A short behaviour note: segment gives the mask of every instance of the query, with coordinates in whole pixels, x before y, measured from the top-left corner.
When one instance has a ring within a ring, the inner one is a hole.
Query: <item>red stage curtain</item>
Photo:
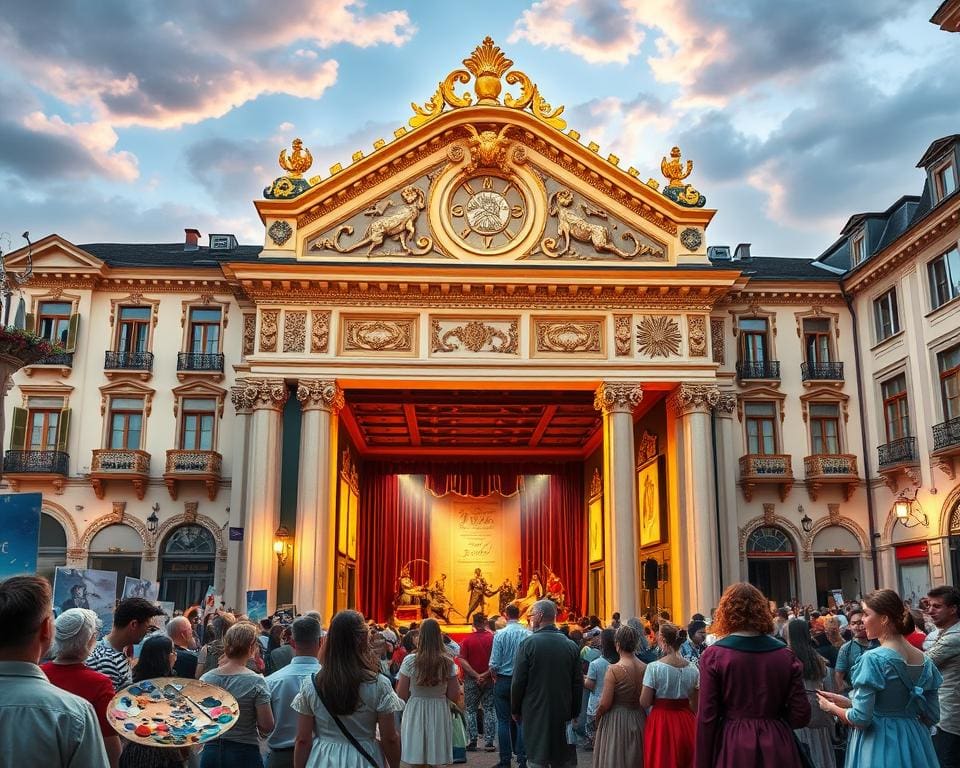
[[[451,493],[473,498],[482,498],[497,492],[505,497],[514,495],[523,488],[523,475],[517,473],[516,469],[497,464],[472,463],[465,466],[454,467],[441,465],[432,465],[425,477],[425,488],[438,497]]]
[[[571,464],[564,467],[554,467],[553,474],[528,477],[521,493],[521,550],[523,578],[526,585],[534,569],[539,572],[542,583],[546,581],[545,564],[551,568],[565,585],[568,606],[582,615],[586,608],[586,533],[583,470],[580,464]]]
[[[380,622],[386,622],[391,612],[396,580],[403,565],[416,558],[429,559],[430,540],[429,500],[423,491],[422,478],[413,476],[394,474],[387,467],[374,469],[361,472],[358,518],[358,607],[365,617]],[[419,571],[415,566],[411,570],[416,580],[425,581],[428,575],[421,563]]]

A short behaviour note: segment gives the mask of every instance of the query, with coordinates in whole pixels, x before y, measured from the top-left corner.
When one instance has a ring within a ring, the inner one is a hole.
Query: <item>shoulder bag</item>
[[[359,742],[346,727],[340,719],[330,708],[324,698],[317,681],[317,674],[315,673],[312,677],[313,686],[321,702],[328,712],[341,732],[364,759],[374,768],[379,768],[379,764],[374,759],[363,747]]]

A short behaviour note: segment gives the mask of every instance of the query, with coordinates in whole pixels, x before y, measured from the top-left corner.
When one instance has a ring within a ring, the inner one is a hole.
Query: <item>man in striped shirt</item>
[[[114,613],[113,626],[109,634],[98,642],[86,661],[86,666],[107,675],[112,682],[116,691],[133,683],[130,665],[124,651],[127,646],[141,643],[151,627],[150,619],[156,616],[164,615],[163,610],[142,597],[131,597],[120,601]]]

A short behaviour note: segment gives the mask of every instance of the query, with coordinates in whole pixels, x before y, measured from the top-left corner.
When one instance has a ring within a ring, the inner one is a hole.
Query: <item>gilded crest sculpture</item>
[[[685,167],[681,159],[681,150],[677,145],[671,149],[669,162],[666,157],[662,157],[661,168],[662,173],[669,183],[663,190],[664,196],[685,207],[703,207],[706,203],[706,198],[689,183],[683,183],[693,170],[693,161],[688,159]]]

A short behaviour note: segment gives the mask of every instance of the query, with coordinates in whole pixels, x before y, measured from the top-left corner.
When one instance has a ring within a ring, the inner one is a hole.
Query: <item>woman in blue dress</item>
[[[940,715],[938,693],[942,678],[935,665],[905,639],[907,609],[901,598],[891,589],[873,591],[863,599],[864,621],[868,638],[880,641],[880,647],[865,651],[853,669],[851,698],[818,690],[820,707],[852,727],[845,763],[846,768],[884,768],[891,765],[900,768],[928,768],[938,764],[930,733],[930,726],[938,722]]]

